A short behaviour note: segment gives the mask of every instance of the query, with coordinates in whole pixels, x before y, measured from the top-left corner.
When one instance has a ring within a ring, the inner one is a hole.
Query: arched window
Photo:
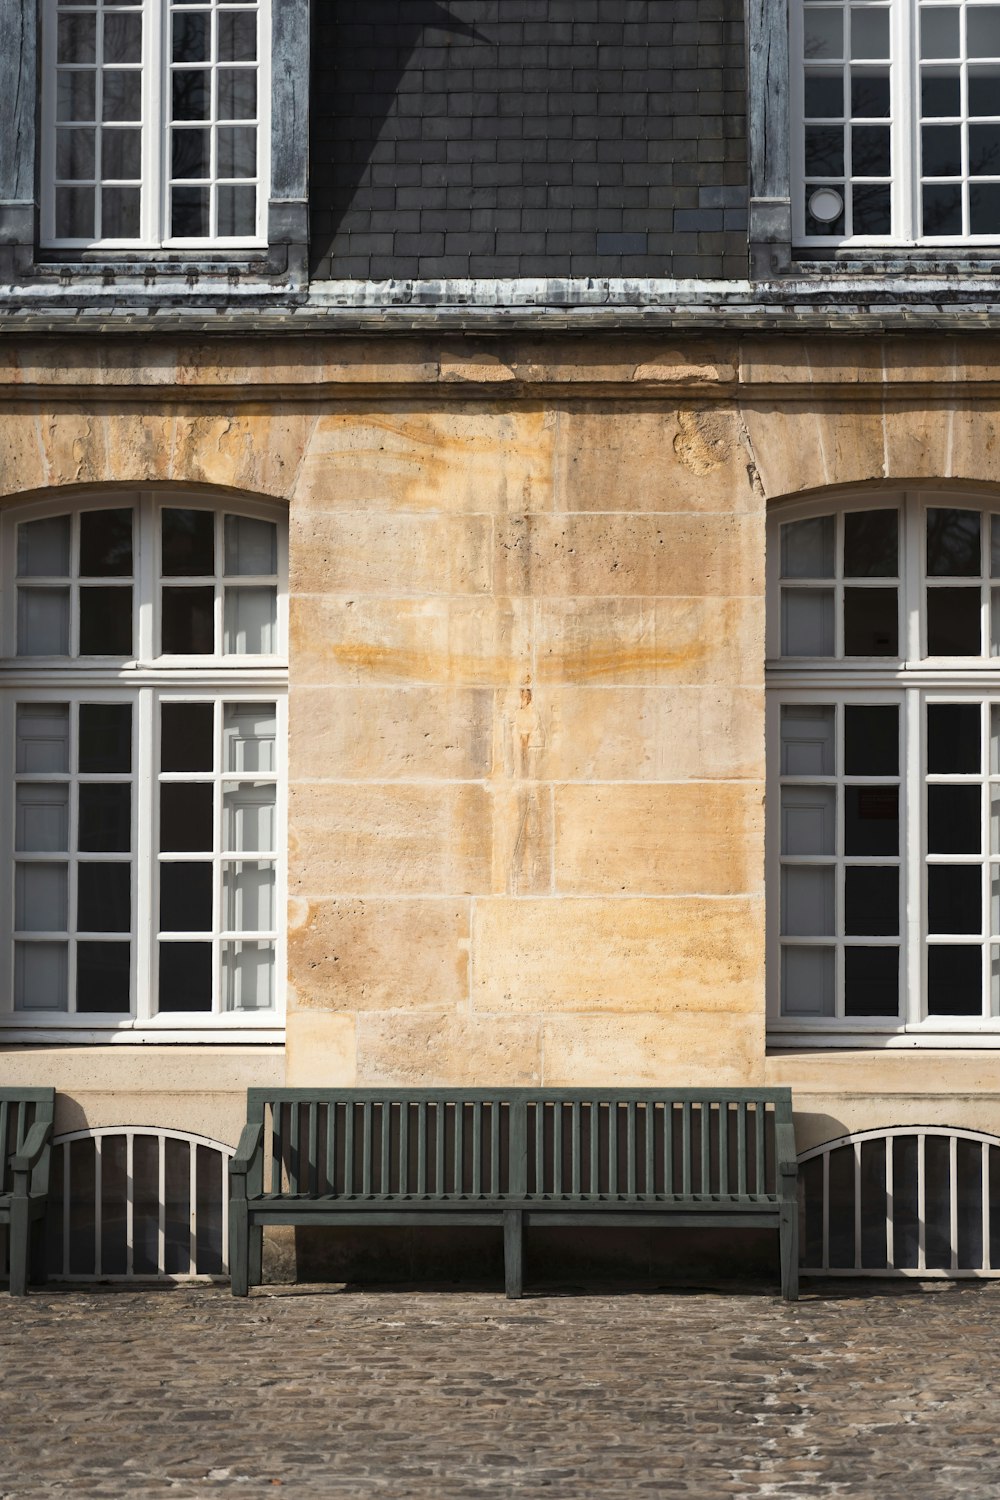
[[[773,1032],[840,1038],[879,1035],[891,1043],[946,1042],[957,1033],[1000,1042],[1000,511],[978,497],[915,493],[784,508],[773,517],[769,551],[768,688],[769,827],[768,832],[770,1017]]]
[[[276,508],[245,500],[216,503],[199,496],[118,493],[9,509],[0,520],[3,581],[0,749],[9,796],[0,827],[5,856],[0,863],[0,1006],[4,1025],[20,1033],[55,1028],[98,1035],[135,1029],[154,1035],[275,1027],[281,1004],[284,797],[282,779],[286,669],[286,529]]]

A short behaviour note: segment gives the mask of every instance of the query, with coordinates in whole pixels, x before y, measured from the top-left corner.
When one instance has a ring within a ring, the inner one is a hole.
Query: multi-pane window
[[[265,237],[264,173],[267,155],[266,0],[45,0],[43,36],[43,164],[42,237],[44,245],[109,248],[260,245]]]
[[[793,0],[790,12],[793,107],[793,194],[795,234],[800,243],[831,246],[853,242],[897,244],[992,242],[1000,238],[1000,5],[986,0]]]
[[[769,795],[770,965],[774,1024],[789,1031],[842,1029],[927,1032],[1000,1027],[1000,513],[954,497],[913,495],[873,503],[859,499],[837,508],[816,506],[779,517],[770,536]]]
[[[266,506],[218,509],[199,501],[149,495],[4,517],[4,553],[9,559],[6,661],[0,737],[12,789],[6,827],[8,890],[0,890],[0,924],[7,930],[7,983],[0,986],[0,1007],[17,1023],[105,1026],[223,1023],[273,1023],[279,1007],[282,939],[277,920],[282,879],[284,671],[286,542],[283,529]]]

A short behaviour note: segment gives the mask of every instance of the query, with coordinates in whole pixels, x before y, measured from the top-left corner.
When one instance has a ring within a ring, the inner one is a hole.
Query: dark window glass
[[[205,1012],[211,1010],[212,979],[212,943],[190,942],[160,943],[159,956],[159,993],[158,1008],[160,1012]]]
[[[79,931],[128,933],[131,928],[131,867],[128,863],[81,862],[78,867],[78,911],[77,924]]]
[[[160,851],[165,852],[187,852],[191,853],[212,852],[212,826],[213,788],[210,783],[163,783],[160,787]]]
[[[844,132],[842,126],[807,126],[805,133],[805,167],[807,174],[823,177],[841,177],[844,172]]]
[[[804,90],[805,115],[807,119],[842,118],[844,100],[842,75],[826,75],[810,72],[806,74]]]
[[[979,589],[971,587],[927,589],[927,652],[929,656],[979,656],[981,652],[981,606]]]
[[[976,183],[970,189],[970,233],[975,234],[994,234],[1000,232],[1000,184],[990,183]]]
[[[91,1014],[99,1013],[128,1014],[131,1008],[130,987],[130,944],[126,942],[94,942],[82,941],[77,944],[77,1012]]]
[[[898,711],[895,706],[876,706],[846,705],[845,710],[845,773],[849,776],[893,776],[899,773],[899,757]]]
[[[897,1016],[899,1008],[899,951],[896,947],[878,948],[850,947],[845,948],[845,1013],[847,1017]]]
[[[209,703],[166,703],[161,706],[161,728],[160,769],[167,772],[208,771],[213,770],[213,705]]]
[[[886,1166],[886,1139],[861,1142],[861,1265],[867,1269],[884,1269],[888,1266],[886,1225],[887,1215]]]
[[[928,1135],[925,1139],[925,1265],[933,1269],[949,1269],[951,1265],[951,1229],[950,1140],[942,1136]]]
[[[162,654],[170,655],[212,654],[214,647],[214,589],[210,587],[172,587],[164,586],[162,590]]]
[[[127,784],[81,784],[79,788],[79,824],[78,847],[83,852],[129,852],[131,848],[131,786]]]
[[[160,931],[189,932],[212,931],[212,867],[209,863],[187,862],[161,862],[159,867],[160,887]]]
[[[79,647],[81,655],[131,656],[133,651],[133,627],[132,590],[131,586],[117,587],[83,586],[80,590],[80,638]]]
[[[851,79],[851,113],[854,118],[887,118],[890,114],[890,92],[888,70],[867,72],[853,71]]]
[[[897,867],[862,867],[848,866],[845,871],[845,934],[853,936],[899,936],[899,872]]]
[[[211,57],[211,14],[204,12],[182,12],[173,15],[173,35],[172,60],[176,63],[208,62]]]
[[[956,786],[932,784],[927,787],[928,811],[928,853],[949,853],[976,854],[981,852],[982,823],[980,790],[978,786]]]
[[[896,589],[869,588],[863,589],[844,587],[844,651],[846,656],[887,656],[894,657],[898,655],[898,613]]]
[[[849,578],[889,578],[897,576],[898,560],[898,514],[894,509],[850,512],[844,516],[844,575]]]
[[[847,786],[844,793],[845,811],[845,853],[849,855],[898,855],[899,848],[898,787]]]
[[[839,1268],[854,1267],[855,1174],[854,1151],[848,1146],[829,1152],[828,1189],[829,1198],[828,1227],[829,1266]]]
[[[894,1240],[894,1265],[898,1268],[914,1268],[918,1265],[919,1251],[919,1202],[917,1140],[915,1136],[895,1137],[891,1142],[893,1173],[892,1211]]]
[[[923,71],[921,83],[921,113],[926,118],[953,118],[961,115],[961,86],[958,71],[949,70],[944,72],[935,72]]]
[[[132,767],[131,749],[132,709],[130,704],[83,703],[79,711],[79,735],[78,768],[81,772],[102,774],[129,773]]]
[[[969,170],[971,175],[995,176],[1000,175],[1000,124],[974,124],[969,126]]]
[[[976,511],[932,508],[927,511],[927,574],[932,577],[977,577],[981,574],[980,514]]]
[[[927,707],[928,771],[933,774],[950,773],[975,774],[981,770],[980,709],[979,704],[935,704]]]
[[[949,185],[927,184],[922,189],[922,232],[928,236],[958,235],[962,233],[962,189],[960,185]]]
[[[183,69],[172,73],[172,119],[178,121],[209,119],[210,113],[211,85],[209,72],[201,69],[195,70]]]
[[[162,513],[161,525],[162,549],[162,574],[169,577],[195,577],[215,574],[215,519],[213,511],[192,509],[165,508]]]
[[[978,934],[982,927],[982,906],[981,871],[978,865],[935,865],[928,865],[928,927],[930,932],[945,935]]]
[[[132,511],[128,508],[107,510],[85,511],[80,516],[80,576],[85,577],[126,577],[131,575],[133,566]]]
[[[891,232],[891,189],[889,184],[855,185],[852,190],[853,196],[853,233],[860,235],[883,235]]]
[[[981,951],[979,946],[932,944],[927,949],[928,967],[928,1014],[932,1016],[977,1016],[982,1014],[982,992],[983,988]]]
[[[211,142],[210,131],[206,129],[174,129],[172,136],[172,151],[171,168],[173,178],[190,179],[210,178],[211,174]]]
[[[921,132],[922,154],[922,170],[924,175],[930,177],[962,175],[961,149],[961,127],[957,125],[924,125]]]
[[[806,184],[805,194],[806,204],[806,232],[810,235],[843,235],[845,231],[845,219],[843,211],[843,201],[841,201],[841,212],[834,220],[820,220],[815,218],[809,210],[808,206],[817,184],[811,181]],[[839,187],[836,191],[842,196],[842,191]]]
[[[968,87],[969,115],[974,117],[993,116],[998,113],[998,97],[1000,97],[1000,71],[995,68],[969,70]]]
[[[888,127],[880,126],[854,126],[852,130],[852,160],[853,170],[856,175],[877,177],[890,175],[891,171],[890,131]]]
[[[208,187],[188,186],[176,186],[171,189],[171,235],[178,238],[204,238],[210,235],[210,191]]]

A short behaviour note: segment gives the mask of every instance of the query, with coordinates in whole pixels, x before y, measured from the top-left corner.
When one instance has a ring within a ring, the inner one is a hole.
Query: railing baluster
[[[737,1149],[738,1193],[741,1197],[747,1193],[747,1104],[745,1099],[740,1099],[737,1104]]]
[[[454,1104],[454,1156],[453,1193],[457,1196],[464,1196],[465,1185],[464,1176],[464,1121],[465,1103],[463,1099],[459,1097]]]
[[[337,1104],[335,1099],[331,1099],[326,1106],[326,1176],[328,1193],[332,1196],[336,1196],[336,1122]]]
[[[542,1195],[545,1191],[544,1158],[544,1144],[546,1107],[543,1101],[536,1100],[528,1106],[533,1121],[535,1152],[535,1178],[534,1191],[536,1195]]]
[[[561,1198],[563,1194],[563,1116],[564,1106],[562,1100],[556,1100],[553,1106],[553,1193],[556,1198]]]
[[[701,1177],[700,1190],[703,1195],[709,1195],[711,1191],[710,1170],[710,1152],[712,1111],[710,1102],[702,1100],[699,1111],[701,1139],[701,1160],[700,1165]]]
[[[635,1198],[637,1194],[637,1168],[636,1113],[636,1104],[634,1100],[629,1100],[627,1104],[627,1130],[626,1134],[627,1168],[627,1193],[630,1198]]]
[[[310,1194],[314,1196],[318,1193],[318,1135],[317,1104],[313,1102],[308,1105],[308,1164],[309,1172],[308,1181]]]
[[[645,1171],[644,1191],[646,1196],[651,1196],[655,1194],[655,1159],[654,1150],[655,1138],[654,1133],[657,1112],[655,1102],[651,1099],[647,1099],[644,1104],[643,1113],[644,1125]]]
[[[608,1145],[608,1192],[611,1197],[617,1196],[618,1186],[618,1104],[614,1098],[608,1101],[607,1110],[608,1127],[607,1131]]]
[[[589,1103],[590,1137],[590,1168],[589,1191],[590,1195],[596,1197],[600,1196],[599,1153],[600,1117],[599,1102],[593,1099]]]
[[[399,1192],[408,1195],[411,1191],[409,1157],[409,1131],[410,1105],[409,1101],[404,1099],[400,1102],[399,1179]]]
[[[581,1107],[579,1099],[573,1099],[571,1109],[571,1162],[572,1192],[573,1196],[578,1198],[581,1194]]]
[[[421,1098],[418,1103],[417,1117],[417,1192],[418,1196],[426,1196],[427,1188],[426,1151],[427,1108],[425,1099]]]
[[[729,1192],[729,1155],[728,1148],[729,1126],[729,1102],[723,1099],[719,1104],[719,1190],[721,1195],[727,1196]]]
[[[501,1125],[505,1106],[497,1099],[490,1101],[490,1129],[491,1143],[490,1182],[490,1195],[494,1197],[500,1196],[501,1188],[500,1163],[500,1147]]]
[[[664,1102],[663,1112],[664,1134],[663,1159],[664,1163],[664,1186],[663,1191],[665,1196],[673,1196],[674,1188],[674,1119],[675,1109],[672,1100],[668,1098]]]
[[[362,1101],[362,1196],[367,1197],[371,1196],[372,1186],[372,1102],[369,1098]]]
[[[381,1150],[380,1157],[380,1171],[379,1196],[385,1197],[389,1194],[391,1186],[390,1181],[390,1142],[392,1115],[392,1100],[384,1099],[379,1103],[380,1139]]]
[[[355,1116],[355,1101],[349,1098],[345,1101],[344,1178],[344,1191],[345,1197],[353,1196],[355,1168],[354,1156]]]
[[[435,1163],[434,1198],[444,1197],[445,1185],[444,1179],[445,1171],[445,1145],[447,1126],[448,1105],[446,1099],[440,1098],[434,1102],[435,1130]]]
[[[478,1198],[482,1193],[482,1144],[483,1100],[476,1100],[473,1105],[472,1183],[472,1190],[473,1196]]]
[[[692,1163],[691,1122],[692,1108],[690,1100],[684,1100],[682,1104],[682,1159],[681,1163],[682,1175],[682,1192],[684,1196],[690,1195],[692,1190],[692,1175],[691,1171]]]

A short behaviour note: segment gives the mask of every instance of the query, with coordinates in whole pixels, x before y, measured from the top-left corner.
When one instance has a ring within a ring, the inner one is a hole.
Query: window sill
[[[982,1022],[976,1029],[965,1029],[933,1023],[933,1029],[926,1024],[911,1028],[890,1028],[883,1024],[845,1029],[793,1028],[771,1023],[767,1029],[766,1045],[769,1054],[783,1049],[795,1050],[845,1049],[858,1050],[912,1050],[935,1049],[970,1050],[1000,1050],[1000,1021]]]
[[[36,1023],[16,1022],[8,1018],[0,1024],[0,1046],[23,1045],[68,1046],[93,1045],[132,1046],[193,1045],[218,1046],[245,1045],[283,1047],[285,1038],[284,1022],[270,1018],[266,1024],[225,1024],[215,1017],[202,1026],[181,1022],[173,1025],[133,1022],[117,1026],[40,1025]]]

